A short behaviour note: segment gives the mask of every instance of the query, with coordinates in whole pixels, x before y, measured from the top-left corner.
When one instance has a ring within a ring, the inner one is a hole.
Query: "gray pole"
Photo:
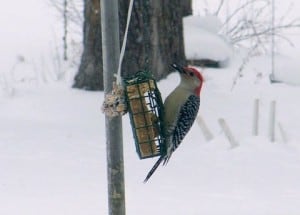
[[[106,136],[107,158],[107,169],[108,189],[108,193],[109,215],[125,215],[125,197],[124,174],[123,149],[122,134],[122,122],[121,117],[110,118],[106,116],[105,120],[106,126]],[[113,74],[117,73],[120,51],[119,28],[118,5],[118,0],[101,0],[101,17],[102,39],[103,66],[104,86],[105,93],[111,92],[113,81],[115,81]]]
[[[274,39],[275,35],[275,29],[274,31],[275,23],[275,0],[272,0],[272,18],[271,22],[273,23],[271,23],[272,29],[272,33],[271,50],[272,54],[271,52],[271,83],[274,79],[274,75],[275,76],[274,72],[275,68],[275,37]]]

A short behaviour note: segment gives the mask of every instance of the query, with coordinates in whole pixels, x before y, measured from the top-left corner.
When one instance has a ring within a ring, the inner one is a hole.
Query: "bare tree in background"
[[[292,9],[290,5],[290,7],[285,14],[284,13],[281,17],[277,17],[273,27],[271,21],[271,10],[272,8],[271,1],[267,0],[245,0],[241,1],[240,0],[238,4],[234,3],[235,7],[231,6],[231,10],[229,14],[226,14],[225,0],[220,0],[215,9],[209,9],[209,12],[214,15],[219,17],[223,21],[223,25],[219,33],[226,36],[230,43],[236,46],[245,46],[251,49],[251,50],[255,49],[256,51],[263,52],[267,50],[267,47],[271,39],[272,33],[279,40],[284,40],[291,44],[293,43],[284,35],[286,29],[300,28],[300,21],[299,17],[294,18],[288,17],[288,12]],[[221,17],[221,12],[223,12],[223,16]]]
[[[83,36],[83,45],[84,47],[80,65],[79,70],[75,77],[75,82],[72,87],[79,88],[89,90],[97,90],[101,88],[103,90],[103,77],[101,72],[103,67],[102,60],[102,42],[101,31],[100,8],[100,0],[84,0],[84,13]]]
[[[82,7],[83,9],[83,5],[82,0],[63,0],[59,1],[53,0],[48,0],[50,5],[56,9],[61,16],[63,20],[63,38],[62,36],[63,42],[63,59],[66,61],[70,60],[69,59],[69,52],[72,50],[68,50],[70,45],[74,45],[71,36],[74,36],[74,34],[81,34],[81,30],[83,21],[83,15],[81,12]]]
[[[64,48],[64,60],[67,61],[68,59],[68,49],[67,51],[68,45],[68,37],[67,39],[68,31],[68,17],[67,19],[68,15],[68,0],[64,0],[63,14],[64,24],[64,34],[63,38]]]
[[[67,18],[69,24],[77,25],[78,26],[82,27],[83,19],[83,15],[81,11],[83,7],[83,1],[81,0],[65,0],[61,1],[53,0],[48,0],[50,5],[54,7],[62,16],[65,16],[65,12],[67,8],[67,14],[66,18]]]
[[[135,0],[129,31],[126,50],[122,68],[122,76],[125,77],[131,75],[140,70],[147,69],[151,71],[157,79],[165,77],[170,71],[169,64],[175,62],[182,64],[186,63],[183,40],[183,30],[182,17],[192,13],[191,0],[167,0],[161,1],[139,0]],[[73,87],[90,90],[103,90],[102,59],[101,41],[100,10],[99,0],[84,0],[84,38],[83,40],[84,48],[78,73],[75,77],[75,81]],[[119,0],[120,35],[123,39],[126,22],[129,0]]]

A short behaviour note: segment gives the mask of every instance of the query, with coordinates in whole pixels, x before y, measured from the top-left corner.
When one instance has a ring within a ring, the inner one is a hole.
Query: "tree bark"
[[[182,17],[192,13],[191,4],[191,0],[166,0],[162,1],[156,0],[135,0],[131,17],[125,54],[122,66],[122,77],[127,77],[135,73],[140,70],[150,70],[157,80],[167,76],[170,72],[169,65],[174,62],[181,64],[186,64],[186,60],[184,52],[183,31]],[[90,90],[103,90],[102,60],[100,14],[99,13],[100,9],[99,0],[85,0],[84,42],[84,49],[79,70],[75,78],[74,87]],[[129,0],[119,0],[120,37],[123,38],[126,24]]]
[[[101,25],[100,14],[100,0],[84,0],[84,15],[83,38],[83,44],[84,48],[78,73],[77,73],[75,77],[75,81],[73,87],[82,89],[91,90],[103,90],[103,80],[102,47]]]

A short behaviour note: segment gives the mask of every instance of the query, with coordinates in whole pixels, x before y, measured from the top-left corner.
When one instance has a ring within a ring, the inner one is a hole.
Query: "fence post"
[[[209,141],[213,139],[213,135],[211,131],[210,131],[203,118],[199,115],[198,115],[196,119],[197,122],[203,133],[204,137],[205,137],[206,141]]]
[[[271,101],[270,105],[270,109],[269,124],[269,133],[270,141],[273,142],[275,141],[275,125],[276,109],[276,101],[272,100],[274,101]]]
[[[279,121],[277,124],[278,124],[279,131],[281,135],[283,142],[283,143],[287,143],[288,141],[288,140],[285,130],[284,130],[282,125]]]
[[[237,142],[232,133],[228,125],[223,118],[220,118],[218,121],[221,127],[230,143],[231,147],[231,148],[235,148],[235,147],[239,146],[238,142]]]
[[[259,99],[255,99],[254,102],[253,117],[253,122],[252,133],[254,136],[258,136],[258,130],[259,114]]]

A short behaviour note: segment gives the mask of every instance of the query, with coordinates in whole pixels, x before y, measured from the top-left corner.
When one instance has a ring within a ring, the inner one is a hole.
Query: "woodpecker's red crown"
[[[174,63],[170,65],[170,66],[179,72],[181,76],[182,84],[184,86],[194,91],[195,95],[200,96],[200,93],[204,79],[202,75],[196,68],[192,67],[183,67],[175,63]]]
[[[194,83],[195,82],[196,82],[195,85],[196,85],[195,92],[196,95],[200,96],[200,92],[204,81],[204,79],[202,75],[196,68],[192,67],[183,67],[184,75],[185,73],[186,78],[191,79],[195,79]]]

